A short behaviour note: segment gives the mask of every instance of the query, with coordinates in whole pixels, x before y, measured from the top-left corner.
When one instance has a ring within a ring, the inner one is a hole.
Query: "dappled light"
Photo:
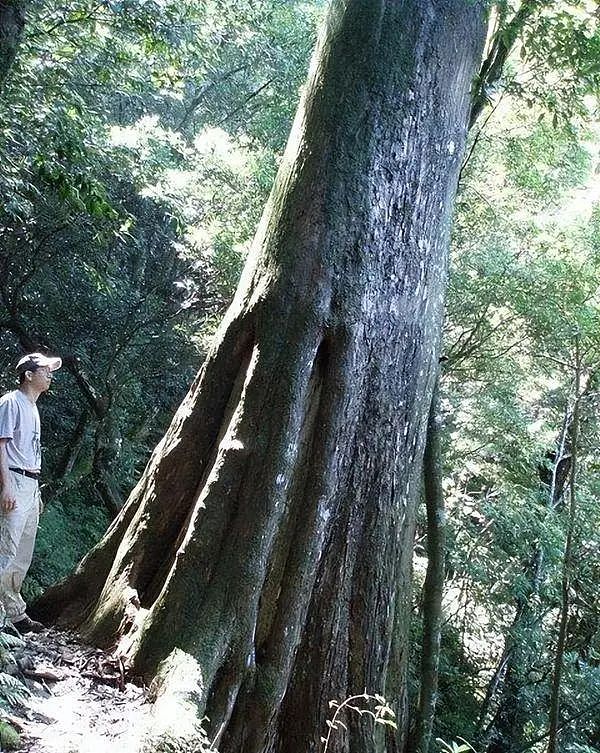
[[[0,0],[0,749],[49,753],[600,753],[600,463],[600,120],[600,16],[593,0],[105,0]]]

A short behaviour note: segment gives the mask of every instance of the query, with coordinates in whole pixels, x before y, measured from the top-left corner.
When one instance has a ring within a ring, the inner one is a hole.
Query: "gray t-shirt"
[[[8,466],[35,471],[41,470],[40,418],[37,406],[29,400],[25,394],[19,390],[15,390],[0,397],[0,439],[8,439],[6,446]]]

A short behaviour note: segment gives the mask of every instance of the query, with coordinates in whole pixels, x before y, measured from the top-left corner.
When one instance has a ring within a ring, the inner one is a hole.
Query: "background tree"
[[[581,105],[582,92],[598,89],[595,72],[589,65],[591,51],[594,47],[590,9],[575,2],[577,9],[567,9],[555,3],[549,11],[548,3],[521,2],[513,11],[509,4],[498,4],[495,8],[490,39],[473,94],[470,124],[472,129],[495,93],[497,101],[472,139],[469,155],[477,148],[487,123],[504,94],[543,106],[542,116],[550,109],[556,125],[558,114],[587,113]],[[423,591],[423,619],[422,674],[419,681],[419,704],[416,717],[414,745],[421,751],[427,751],[435,710],[443,590],[441,584],[444,578],[444,537],[444,505],[440,479],[441,456],[430,460],[424,469],[424,491],[427,513],[427,571]],[[529,719],[523,704],[518,702],[519,682],[515,680],[522,667],[529,664],[527,657],[517,651],[513,638],[509,638],[482,705],[485,710],[501,677],[506,699],[498,713],[503,729],[496,732],[502,743],[510,737],[517,751],[524,744],[520,732]],[[559,98],[545,88],[548,57],[570,74]],[[479,347],[479,335],[490,308],[491,300],[486,303],[476,325],[464,343],[459,341],[459,358],[468,356]],[[536,611],[527,595],[518,598],[512,634],[521,633],[519,625],[531,620]],[[524,567],[531,572],[532,592],[536,593],[541,579],[540,570],[543,566],[543,555],[539,547],[534,546],[534,552]],[[569,464],[560,455],[554,463],[561,475],[553,485],[550,506],[556,505],[555,498],[560,499]],[[428,446],[440,454],[439,419],[429,422]],[[536,88],[534,96],[521,85],[523,68],[530,81],[544,81],[544,89]],[[514,48],[520,44],[519,62],[514,66]],[[544,31],[532,38],[531,27]],[[541,479],[548,475],[545,469],[540,469]],[[567,57],[564,53],[567,48],[571,51]],[[487,713],[482,709],[480,720]]]
[[[571,345],[574,326],[586,333],[586,352],[594,363],[597,311],[595,299],[598,281],[596,268],[595,211],[587,199],[594,183],[585,128],[567,127],[560,130],[548,127],[535,109],[508,116],[508,102],[501,111],[503,123],[488,124],[483,170],[474,151],[460,199],[449,313],[446,398],[452,406],[446,437],[446,488],[450,511],[450,579],[446,592],[447,615],[446,651],[457,638],[466,653],[444,662],[439,733],[475,738],[473,724],[479,708],[499,750],[520,749],[547,733],[550,667],[556,638],[554,628],[566,527],[561,503],[548,506],[549,484],[539,482],[552,476],[553,454],[563,432],[566,396],[572,391]],[[564,721],[595,704],[594,669],[574,653],[561,691],[568,701]],[[595,479],[581,477],[583,506],[577,539],[582,542],[596,522]],[[472,679],[477,676],[472,657],[490,684],[469,680],[466,688],[455,682],[457,662]],[[565,727],[566,740],[585,740],[581,716]],[[593,444],[595,432],[592,386],[586,430]],[[498,642],[496,671],[488,675],[490,648]],[[505,168],[491,164],[494,145]],[[509,623],[519,615],[519,604],[525,605],[528,618]],[[451,712],[453,696],[463,707]],[[464,451],[457,448],[471,434]],[[531,567],[541,557],[543,568]]]
[[[0,3],[0,87],[6,77],[14,59],[21,37],[25,23],[25,10],[28,3],[15,0],[2,0]]]

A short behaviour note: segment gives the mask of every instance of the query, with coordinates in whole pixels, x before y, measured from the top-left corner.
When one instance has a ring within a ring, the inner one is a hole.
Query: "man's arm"
[[[9,439],[0,439],[0,484],[1,488],[0,493],[0,511],[9,512],[15,509],[16,503],[16,497],[14,492],[13,485],[8,466],[8,461],[6,449],[6,445]]]

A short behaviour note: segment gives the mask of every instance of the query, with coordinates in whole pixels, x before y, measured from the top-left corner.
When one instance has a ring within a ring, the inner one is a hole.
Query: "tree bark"
[[[80,452],[90,420],[90,416],[88,410],[84,409],[81,413],[78,420],[70,440],[65,450],[56,467],[55,473],[54,484],[58,484],[62,483],[65,477],[72,472]]]
[[[25,24],[25,10],[27,3],[23,0],[0,0],[0,88],[2,87],[15,58]]]
[[[438,688],[442,619],[442,601],[445,578],[446,518],[443,486],[442,455],[441,449],[439,403],[438,396],[439,376],[434,388],[428,421],[423,469],[424,492],[427,514],[427,569],[423,597],[423,633],[421,653],[420,687],[414,738],[409,748],[418,753],[428,753],[434,722]]]
[[[397,702],[399,733],[387,750],[400,750],[405,737],[405,676],[415,504],[418,493],[427,414],[437,367],[447,261],[448,231],[469,114],[469,87],[480,60],[485,33],[484,3],[461,0],[334,0],[281,168],[235,298],[203,368],[119,518],[71,579],[46,593],[36,613],[78,626],[86,637],[108,644],[117,640],[134,673],[150,678],[178,646],[198,667],[194,698],[222,752],[319,751],[330,701],[365,691],[381,693]],[[382,735],[360,720],[347,719],[348,732],[336,735],[329,750],[368,753],[382,748]]]

